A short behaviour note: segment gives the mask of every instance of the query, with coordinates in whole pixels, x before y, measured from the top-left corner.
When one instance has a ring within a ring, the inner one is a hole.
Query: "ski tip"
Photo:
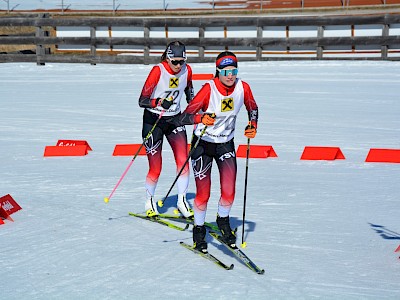
[[[257,273],[257,274],[262,275],[265,273],[265,270],[263,269],[258,272]]]
[[[231,264],[228,269],[228,270],[232,270],[234,268],[234,264]]]

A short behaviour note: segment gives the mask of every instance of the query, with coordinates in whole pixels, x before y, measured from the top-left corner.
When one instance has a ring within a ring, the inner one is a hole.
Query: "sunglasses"
[[[231,74],[232,76],[236,76],[238,74],[238,70],[237,68],[233,69],[222,70],[217,68],[217,69],[222,76],[227,76]]]
[[[179,65],[177,64],[181,65],[185,64],[186,61],[184,60],[174,60],[170,59],[170,62],[175,66]]]

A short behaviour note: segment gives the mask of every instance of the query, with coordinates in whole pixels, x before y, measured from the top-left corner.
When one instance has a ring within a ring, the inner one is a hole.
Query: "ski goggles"
[[[186,60],[180,60],[170,59],[170,62],[175,66],[180,65],[184,65],[186,62]]]
[[[235,76],[238,74],[238,70],[237,68],[233,69],[225,69],[227,70],[223,69],[222,70],[218,68],[217,69],[222,76],[226,76],[230,75]]]

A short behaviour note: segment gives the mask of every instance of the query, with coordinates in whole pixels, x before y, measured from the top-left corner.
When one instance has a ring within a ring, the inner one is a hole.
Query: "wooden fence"
[[[229,49],[240,55],[242,61],[286,60],[299,59],[341,59],[400,60],[400,14],[365,15],[359,16],[343,16],[249,17],[212,17],[206,18],[170,17],[154,18],[124,17],[87,17],[83,18],[71,17],[50,17],[45,14],[34,17],[0,17],[0,26],[11,28],[31,27],[35,32],[31,34],[0,36],[0,50],[2,45],[30,45],[33,50],[30,54],[14,53],[0,53],[0,62],[35,62],[40,65],[49,62],[76,63],[112,63],[151,64],[159,61],[160,53],[170,41],[179,40],[187,45],[190,62],[214,62],[216,53],[222,50]],[[132,36],[129,30],[134,30],[138,36]],[[83,30],[86,34],[78,34]],[[127,37],[122,35],[128,31]]]

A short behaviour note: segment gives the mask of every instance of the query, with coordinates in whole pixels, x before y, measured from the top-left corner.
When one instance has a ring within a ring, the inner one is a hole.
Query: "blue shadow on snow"
[[[400,240],[400,234],[385,227],[386,226],[376,224],[368,223],[374,231],[380,235],[383,239],[396,240]]]

